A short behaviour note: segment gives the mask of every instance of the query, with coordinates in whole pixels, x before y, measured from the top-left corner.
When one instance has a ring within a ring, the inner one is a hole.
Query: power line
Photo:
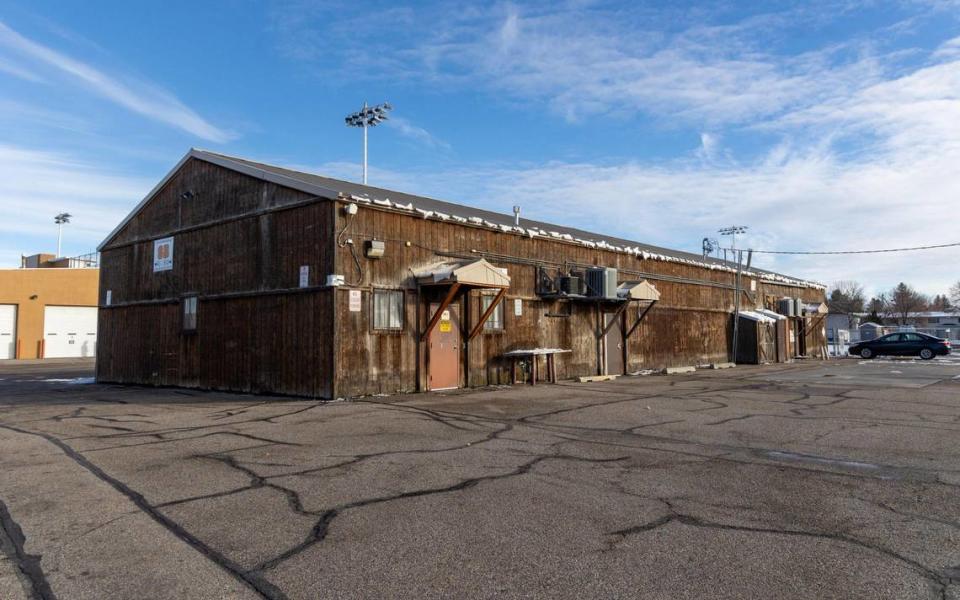
[[[960,241],[954,243],[889,249],[865,250],[837,251],[783,251],[761,250],[750,250],[754,253],[792,255],[836,255],[859,254],[890,253],[895,252],[914,251],[943,248],[960,246]]]

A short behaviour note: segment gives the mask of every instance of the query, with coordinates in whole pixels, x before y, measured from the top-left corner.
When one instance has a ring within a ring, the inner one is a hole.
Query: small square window
[[[503,302],[499,302],[489,317],[484,323],[484,330],[491,331],[501,331],[504,329],[503,314]],[[491,295],[482,295],[480,298],[480,314],[483,315],[495,300],[497,296]]]
[[[403,329],[404,321],[403,315],[404,303],[404,292],[400,290],[378,290],[373,290],[373,326],[374,330],[393,331],[399,331]]]
[[[183,299],[182,303],[183,307],[183,313],[182,328],[184,332],[192,332],[196,331],[197,327],[198,298],[195,296],[191,296]]]

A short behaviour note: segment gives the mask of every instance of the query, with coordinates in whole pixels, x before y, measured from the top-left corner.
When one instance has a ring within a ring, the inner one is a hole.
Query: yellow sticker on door
[[[452,331],[452,325],[451,321],[447,320],[441,320],[439,324],[439,331],[442,333],[448,333]]]

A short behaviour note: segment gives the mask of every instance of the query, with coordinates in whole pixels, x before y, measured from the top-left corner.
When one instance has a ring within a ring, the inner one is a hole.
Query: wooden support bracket
[[[473,329],[468,336],[467,341],[472,340],[482,329],[484,325],[502,300],[506,292],[506,288],[501,288],[494,299],[482,315]]]
[[[650,301],[650,303],[639,316],[634,324],[630,328],[626,334],[624,338],[629,338],[632,333],[634,332],[646,315],[657,302],[657,300]]]
[[[447,309],[453,301],[459,291],[461,284],[459,283],[453,283],[447,295],[439,306],[429,322],[424,332],[421,337],[421,341],[427,340],[433,329],[439,321],[442,315],[443,311]]]
[[[629,301],[621,303],[623,304],[618,308],[613,317],[607,325],[603,328],[598,337],[602,338],[612,327],[616,323],[619,321],[620,316],[624,313],[626,309],[629,305]]]

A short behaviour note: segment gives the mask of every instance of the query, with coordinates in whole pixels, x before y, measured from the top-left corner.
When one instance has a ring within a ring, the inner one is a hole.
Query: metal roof
[[[97,250],[104,248],[148,201],[157,193],[188,159],[195,158],[255,177],[318,196],[333,199],[343,196],[354,196],[376,201],[390,200],[392,204],[413,205],[417,210],[456,216],[469,220],[481,221],[497,225],[507,231],[515,225],[514,216],[432,198],[325,177],[318,175],[204,150],[191,149],[164,178],[107,237]],[[670,249],[580,229],[521,217],[520,226],[527,229],[538,229],[564,236],[569,240],[588,240],[597,243],[636,249],[651,254],[728,270],[736,267],[733,263],[692,253]],[[789,280],[780,282],[790,285],[817,286],[821,285],[753,267],[749,272],[770,275]]]
[[[336,179],[207,151],[196,151],[197,158],[212,157],[232,161],[250,168],[281,176],[316,187],[330,189],[346,195],[366,196],[372,199],[389,199],[395,203],[407,204],[412,203],[417,208],[425,210],[449,214],[454,214],[467,218],[476,217],[499,225],[514,226],[514,216],[461,204]],[[657,253],[684,259],[701,261],[729,267],[729,262],[710,258],[704,259],[702,255],[669,249],[570,227],[521,217],[521,226],[529,228],[538,228],[570,235],[576,238],[595,240],[605,240],[612,245],[638,247],[652,253]]]

